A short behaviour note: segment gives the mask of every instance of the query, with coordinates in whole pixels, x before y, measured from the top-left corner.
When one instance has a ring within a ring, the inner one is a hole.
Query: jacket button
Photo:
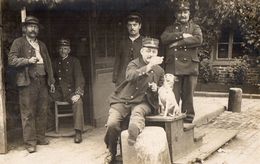
[[[71,91],[71,89],[68,89],[68,91]]]
[[[61,64],[61,62],[58,63]]]
[[[135,96],[130,96],[131,99],[135,98],[133,97]]]
[[[59,77],[59,80],[61,80],[61,77]]]
[[[187,49],[184,49],[184,51],[187,51]]]
[[[185,26],[186,30],[188,27],[189,26]]]
[[[175,58],[175,60],[178,60],[178,58]]]
[[[61,72],[61,70],[58,70],[58,72]]]
[[[178,26],[176,26],[175,29],[178,29]]]
[[[68,71],[68,69],[65,70]]]
[[[125,102],[126,105],[128,105],[128,102]]]
[[[151,73],[154,73],[154,71],[151,71]]]
[[[174,49],[174,51],[177,51],[177,49]]]
[[[69,64],[69,62],[66,63]]]
[[[140,88],[136,87],[136,91],[137,90]]]

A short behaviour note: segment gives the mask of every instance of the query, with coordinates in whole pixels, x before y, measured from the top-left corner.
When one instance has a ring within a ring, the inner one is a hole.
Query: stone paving
[[[208,128],[218,128],[231,129],[235,129],[240,131],[235,139],[234,139],[221,148],[207,159],[204,163],[207,164],[260,164],[260,99],[243,99],[242,104],[242,109],[241,113],[234,113],[226,111],[219,116],[208,124],[200,127],[201,128],[207,127]]]

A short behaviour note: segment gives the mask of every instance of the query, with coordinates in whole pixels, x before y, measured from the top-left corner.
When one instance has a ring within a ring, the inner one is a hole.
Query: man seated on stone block
[[[156,112],[158,108],[158,94],[157,90],[159,86],[161,86],[163,82],[164,70],[159,66],[163,61],[163,57],[157,57],[158,52],[159,40],[152,38],[142,38],[142,47],[140,51],[141,55],[140,57],[133,60],[128,64],[126,71],[126,78],[116,89],[109,98],[110,106],[109,115],[108,120],[106,125],[107,129],[105,136],[105,142],[108,149],[105,159],[105,163],[113,163],[116,154],[117,142],[119,136],[122,130],[121,125],[130,115],[130,120],[128,128],[129,137],[128,138],[128,144],[133,145],[136,141],[137,137],[141,132],[145,125],[145,116],[152,113]]]
[[[82,98],[83,94],[84,96],[84,89],[85,81],[84,76],[83,76],[81,67],[80,62],[77,58],[70,55],[71,48],[70,47],[70,41],[65,39],[61,39],[60,41],[59,39],[58,45],[59,57],[54,61],[53,65],[54,75],[56,83],[56,90],[54,94],[51,94],[52,99],[55,101],[66,101],[72,104],[72,108],[74,115],[73,120],[74,118],[74,123],[75,135],[74,142],[77,143],[81,143],[82,141],[82,133],[84,125],[83,105]]]

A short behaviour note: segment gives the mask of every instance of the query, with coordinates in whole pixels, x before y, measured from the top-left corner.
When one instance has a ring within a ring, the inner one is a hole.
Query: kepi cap
[[[142,39],[142,45],[143,47],[154,48],[158,49],[159,47],[159,40],[154,38],[146,37]]]
[[[190,3],[186,0],[182,0],[178,1],[176,5],[176,9],[177,11],[184,10],[189,10],[190,8]]]
[[[70,46],[70,40],[66,39],[60,39],[58,42],[58,46]]]

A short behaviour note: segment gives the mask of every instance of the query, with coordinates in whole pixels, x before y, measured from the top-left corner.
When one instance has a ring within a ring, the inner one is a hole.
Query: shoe
[[[133,146],[135,144],[137,137],[138,136],[140,131],[139,130],[139,129],[136,125],[132,124],[130,126],[129,124],[128,133],[129,133],[128,140],[128,144],[129,146]]]
[[[75,130],[76,133],[74,138],[74,142],[77,143],[81,143],[82,141],[82,132],[79,130]]]
[[[46,139],[42,139],[44,140],[37,140],[37,145],[48,145],[49,143],[50,142]]]
[[[36,146],[26,146],[26,150],[30,153],[32,153],[36,152]]]
[[[194,119],[194,117],[192,116],[186,116],[186,119],[185,117],[183,121],[185,122],[183,123],[192,123]]]
[[[108,150],[104,153],[106,153],[104,160],[104,164],[114,164],[115,160],[115,156]]]

